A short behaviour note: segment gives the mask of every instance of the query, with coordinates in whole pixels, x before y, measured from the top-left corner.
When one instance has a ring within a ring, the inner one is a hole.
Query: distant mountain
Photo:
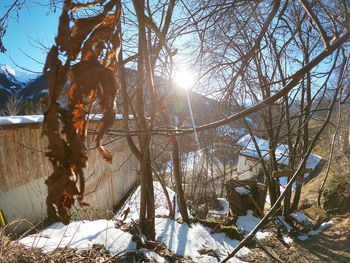
[[[47,93],[46,87],[47,79],[44,75],[40,74],[34,74],[22,72],[17,72],[7,65],[0,65],[0,109],[3,108],[7,100],[11,97],[15,96],[17,100],[24,104],[27,100],[31,102],[36,103]]]
[[[42,98],[48,93],[47,86],[47,77],[44,75],[39,75],[34,79],[27,82],[24,89],[21,90],[19,94],[22,98],[35,102],[39,101]]]
[[[171,125],[180,126],[192,126],[193,122],[197,125],[201,125],[224,118],[240,110],[236,107],[229,107],[213,99],[192,91],[188,89],[187,96],[185,90],[177,87],[171,88],[163,77],[157,76],[155,79],[155,85],[157,89],[162,109],[168,114]],[[40,108],[40,100],[46,96],[48,92],[47,87],[47,77],[42,74],[28,74],[21,72],[17,72],[7,65],[0,65],[0,112],[4,107],[7,100],[14,97],[22,105],[20,114],[33,114],[34,109]],[[127,80],[129,84],[129,93],[134,95],[136,83],[136,71],[131,69],[126,69]],[[236,122],[225,134],[227,134],[234,129],[239,129],[242,125]],[[151,106],[151,99],[147,96],[145,106],[150,112]],[[121,110],[121,95],[117,99],[118,110]],[[63,94],[59,101],[65,104],[65,98]],[[160,114],[159,122],[162,122],[163,120]],[[189,102],[193,111],[191,115]],[[136,105],[136,100],[132,102]],[[136,96],[132,96],[134,100]]]
[[[0,68],[0,105],[3,105],[7,100],[9,96],[16,94],[22,89],[24,88],[24,84],[23,83],[18,81],[15,77],[15,71],[8,66],[6,65],[1,65]]]

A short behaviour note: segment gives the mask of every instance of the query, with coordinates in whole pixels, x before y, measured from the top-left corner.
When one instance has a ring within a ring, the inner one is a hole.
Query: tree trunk
[[[171,138],[172,145],[173,147],[172,156],[174,168],[175,183],[176,187],[176,191],[178,196],[179,206],[180,212],[184,222],[189,223],[189,219],[187,209],[187,207],[182,186],[181,172],[180,165],[179,150],[177,138],[173,135]]]
[[[152,172],[150,154],[149,147],[146,147],[141,151],[142,155],[140,166],[140,180],[141,184],[140,207],[140,224],[142,233],[144,233],[149,240],[155,240],[155,214],[154,197],[154,193],[152,176]]]

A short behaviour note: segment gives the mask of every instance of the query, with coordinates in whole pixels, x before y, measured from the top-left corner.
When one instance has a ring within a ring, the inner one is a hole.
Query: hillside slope
[[[332,160],[328,177],[326,181],[325,188],[321,196],[321,207],[325,212],[324,217],[333,222],[333,225],[318,235],[312,236],[308,239],[303,241],[298,239],[296,234],[291,243],[286,244],[273,237],[262,241],[262,244],[275,252],[283,262],[338,262],[336,263],[350,262],[350,163],[350,156],[341,152],[337,149]],[[314,152],[322,157],[325,161],[322,171],[317,176],[306,183],[303,188],[300,205],[300,210],[311,208],[312,209],[317,209],[317,203],[319,190],[324,181],[327,171],[327,165],[329,157],[330,145],[321,140],[315,148]],[[259,248],[256,248],[243,260],[251,262],[271,262],[271,258]],[[280,233],[275,231],[276,236]]]

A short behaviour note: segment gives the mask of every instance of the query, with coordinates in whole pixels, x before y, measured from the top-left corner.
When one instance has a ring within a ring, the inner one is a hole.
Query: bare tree
[[[317,104],[322,96],[330,92],[329,82],[334,78],[334,69],[340,66],[343,56],[338,51],[333,53],[330,58],[331,63],[321,62],[325,57],[317,55],[325,54],[333,47],[347,27],[343,25],[347,15],[348,4],[344,1],[338,4],[333,1],[327,9],[321,0],[311,6],[305,1],[296,2],[276,1],[251,2],[247,1],[220,3],[210,0],[186,6],[191,15],[193,26],[198,34],[200,49],[197,49],[198,58],[196,62],[201,64],[209,83],[215,84],[218,92],[226,103],[240,106],[242,111],[232,115],[226,123],[247,115],[259,109],[264,129],[251,129],[251,135],[257,134],[269,139],[269,155],[268,162],[264,160],[264,156],[260,156],[260,162],[265,163],[265,179],[269,187],[272,203],[276,201],[280,193],[278,181],[271,174],[280,168],[275,152],[280,143],[287,143],[289,147],[289,166],[291,170],[295,169],[309,147],[310,136],[308,124],[313,115]],[[292,208],[296,208],[299,201],[302,178],[300,173]],[[285,205],[285,211],[289,210],[290,201],[288,193]],[[345,31],[343,41],[347,40],[349,31]],[[206,125],[196,130],[206,129],[210,125]],[[333,51],[339,50],[340,44]],[[249,108],[249,104],[257,105]],[[317,56],[321,60],[314,60]],[[220,124],[216,121],[215,126]]]
[[[22,107],[22,100],[16,95],[10,95],[7,99],[5,103],[3,108],[0,111],[0,115],[5,116],[15,116],[20,114]]]

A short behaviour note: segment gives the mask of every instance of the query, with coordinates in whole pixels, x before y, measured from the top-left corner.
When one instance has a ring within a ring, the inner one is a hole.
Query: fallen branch
[[[281,263],[283,262],[272,248],[269,248],[261,243],[258,239],[254,238],[254,240],[266,254],[272,258],[273,260],[278,262]]]

